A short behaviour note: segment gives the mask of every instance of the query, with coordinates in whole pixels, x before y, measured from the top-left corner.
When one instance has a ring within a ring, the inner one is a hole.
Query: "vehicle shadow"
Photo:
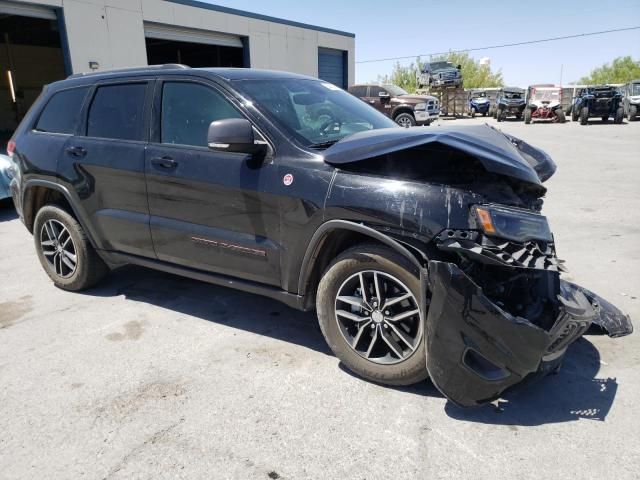
[[[562,368],[558,374],[531,380],[518,386],[504,394],[503,398],[491,404],[471,409],[463,409],[449,402],[445,407],[446,415],[458,420],[488,424],[522,426],[534,426],[553,423],[559,423],[584,419],[604,421],[612,406],[618,387],[616,378],[596,379],[600,364],[600,356],[594,345],[587,339],[583,337],[573,344],[567,352]]]
[[[326,343],[318,326],[314,312],[300,312],[272,299],[140,267],[126,266],[115,271],[98,287],[81,293],[87,295],[105,297],[123,296],[128,300],[145,303],[201,319],[299,345],[327,355],[333,355]],[[461,408],[447,401],[444,413],[456,420],[490,424],[530,426],[571,421],[583,418],[604,421],[612,405],[617,389],[616,379],[596,379],[600,363],[599,353],[592,343],[583,338],[570,347],[561,370],[558,374],[529,381],[515,387],[495,403],[475,408]],[[408,394],[437,398],[444,398],[430,380],[403,387],[380,386]],[[349,371],[341,362],[338,366],[343,372],[368,383],[373,383]]]
[[[97,287],[80,293],[87,295],[105,297],[123,296],[128,300],[145,303],[205,320],[303,346],[328,355],[333,355],[325,342],[313,312],[301,312],[272,299],[198,281],[166,273],[135,266],[126,266],[116,270]]]
[[[11,199],[4,199],[0,201],[0,222],[12,221],[18,218],[18,214],[14,207],[13,203]]]

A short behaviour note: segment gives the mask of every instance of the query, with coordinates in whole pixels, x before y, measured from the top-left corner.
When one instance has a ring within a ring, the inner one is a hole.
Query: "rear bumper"
[[[560,311],[553,326],[547,331],[522,318],[506,312],[484,295],[482,288],[453,263],[429,261],[427,285],[432,295],[426,320],[427,366],[432,382],[451,401],[461,406],[476,406],[496,399],[508,388],[515,385],[531,374],[551,371],[559,365],[568,346],[580,337],[594,321],[613,322],[614,337],[632,333],[630,318],[606,302],[594,303],[595,296],[588,298],[588,292],[573,284],[561,280],[558,298]]]

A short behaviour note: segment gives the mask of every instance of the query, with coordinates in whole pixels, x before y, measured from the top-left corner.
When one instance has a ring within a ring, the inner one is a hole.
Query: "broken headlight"
[[[553,239],[546,217],[526,210],[505,207],[493,205],[474,206],[474,214],[476,222],[486,235],[490,235],[520,242],[531,240],[539,240],[551,242]]]

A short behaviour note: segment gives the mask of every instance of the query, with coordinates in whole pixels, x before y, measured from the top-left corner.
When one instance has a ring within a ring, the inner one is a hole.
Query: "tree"
[[[498,87],[503,85],[503,79],[500,71],[493,73],[489,65],[480,65],[478,60],[473,59],[468,53],[449,52],[451,53],[434,59],[431,61],[448,61],[456,65],[461,65],[464,88]],[[419,56],[415,62],[407,66],[403,66],[397,61],[391,73],[386,75],[378,75],[378,82],[394,84],[410,92],[415,92],[417,85],[417,76],[421,69],[424,63]]]
[[[611,64],[606,63],[600,67],[593,69],[589,75],[578,80],[578,84],[590,85],[616,83],[626,83],[635,79],[640,78],[640,61],[634,61],[631,56],[615,58]]]

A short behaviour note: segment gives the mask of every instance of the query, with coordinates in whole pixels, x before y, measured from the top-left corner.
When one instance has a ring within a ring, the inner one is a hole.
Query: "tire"
[[[499,107],[496,111],[496,120],[499,122],[503,121],[504,117],[502,108],[501,110]]]
[[[532,115],[531,109],[527,108],[524,112],[524,123],[528,125],[529,124],[531,123],[531,119]]]
[[[571,120],[575,122],[579,120],[579,113],[577,109],[578,108],[572,108],[571,111]]]
[[[324,273],[317,290],[316,308],[321,330],[330,348],[343,364],[358,375],[372,381],[389,385],[409,385],[427,379],[425,344],[423,323],[418,312],[402,322],[404,326],[412,325],[408,330],[402,329],[407,338],[414,342],[413,349],[401,341],[395,331],[403,327],[394,322],[395,332],[390,326],[389,318],[377,309],[378,320],[373,313],[365,319],[369,322],[358,328],[362,321],[354,322],[350,319],[336,314],[337,306],[339,311],[354,312],[362,314],[367,312],[337,299],[338,295],[358,299],[358,289],[355,296],[348,296],[361,285],[359,278],[361,273],[368,292],[366,296],[369,303],[375,305],[375,285],[372,279],[375,271],[379,280],[380,290],[388,292],[393,285],[400,286],[399,291],[409,292],[413,297],[396,304],[384,313],[395,317],[399,311],[419,311],[420,282],[416,268],[406,259],[390,248],[371,244],[360,244],[344,252],[335,259]],[[405,349],[401,353],[407,356],[393,355],[385,339],[387,335],[395,336],[396,348],[400,345]],[[393,363],[383,363],[381,354],[386,351]],[[397,298],[401,293],[390,294]],[[351,346],[353,342],[361,351]],[[370,359],[365,356],[370,350]]]
[[[589,111],[588,107],[582,107],[580,111],[580,124],[583,125],[587,125],[589,117]]]
[[[631,105],[629,106],[628,115],[628,120],[630,121],[634,121],[636,120],[637,112],[637,108],[635,105]]]
[[[405,127],[411,127],[416,125],[416,121],[413,115],[408,113],[399,113],[394,119],[395,122],[399,125]]]
[[[565,123],[566,121],[565,113],[560,109],[557,109],[556,112],[556,122],[559,123]]]
[[[41,264],[47,274],[58,288],[70,291],[80,291],[93,286],[97,283],[109,272],[109,268],[98,255],[89,241],[83,228],[72,215],[56,205],[46,205],[39,210],[35,218],[33,235],[36,251]],[[57,246],[63,247],[66,253],[62,252]],[[42,242],[51,242],[45,246]]]
[[[616,113],[614,119],[614,123],[616,124],[620,124],[623,122],[624,116],[624,110],[622,106],[620,106],[616,111]]]
[[[476,109],[472,107],[470,111],[470,116],[471,118],[475,118],[476,113]]]

